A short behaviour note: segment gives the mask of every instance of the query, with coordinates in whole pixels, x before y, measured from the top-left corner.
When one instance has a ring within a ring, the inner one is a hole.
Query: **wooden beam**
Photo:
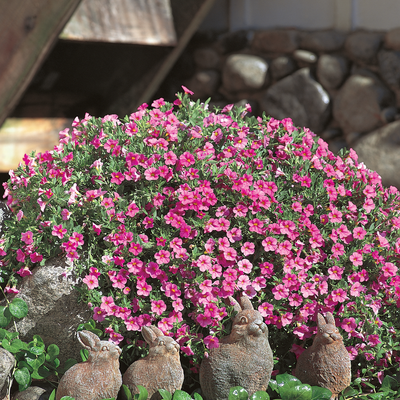
[[[179,37],[177,46],[173,49],[165,59],[157,68],[155,71],[150,71],[143,78],[139,84],[136,84],[132,87],[112,105],[110,107],[110,112],[116,112],[121,116],[122,116],[132,113],[141,104],[150,101],[157,90],[183,51],[194,34],[210,11],[216,0],[204,0],[204,1],[180,37]],[[139,90],[143,85],[145,85],[144,91]],[[139,98],[140,91],[141,93]]]
[[[0,127],[18,102],[34,75],[56,41],[63,28],[79,4],[81,0],[36,0],[32,1],[20,0],[0,0],[0,25],[1,29],[0,44]]]
[[[73,121],[72,119],[58,118],[23,118],[19,119],[15,118],[8,118],[4,124],[0,129],[0,172],[7,172],[11,169],[15,170],[23,158],[24,154],[29,154],[33,151],[42,153],[49,150],[53,150],[54,146],[59,144],[59,132],[68,127],[70,128]]]

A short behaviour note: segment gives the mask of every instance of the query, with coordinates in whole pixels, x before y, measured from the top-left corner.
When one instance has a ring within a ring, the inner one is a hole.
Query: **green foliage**
[[[39,335],[34,335],[32,339],[29,343],[20,340],[18,331],[12,332],[5,329],[16,319],[24,318],[28,313],[28,307],[25,301],[19,298],[15,298],[6,305],[0,308],[0,346],[11,353],[15,358],[15,364],[13,374],[15,380],[18,384],[19,391],[23,391],[31,385],[32,379],[39,380],[45,379],[49,376],[62,374],[69,368],[77,362],[72,359],[66,361],[64,368],[60,367],[60,361],[57,356],[59,355],[59,350],[58,346],[54,344],[50,344],[46,350],[45,344]]]

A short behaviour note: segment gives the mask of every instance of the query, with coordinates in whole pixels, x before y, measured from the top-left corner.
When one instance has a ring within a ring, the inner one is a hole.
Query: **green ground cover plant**
[[[127,365],[147,352],[140,335],[141,326],[154,324],[177,340],[185,357],[186,376],[194,378],[188,385],[194,387],[199,363],[209,349],[218,345],[218,338],[229,331],[229,321],[233,311],[224,301],[228,296],[246,293],[269,325],[271,347],[277,360],[275,373],[292,372],[298,354],[309,344],[314,332],[316,312],[333,312],[352,360],[353,376],[367,391],[383,383],[385,375],[394,375],[399,369],[399,314],[400,278],[398,272],[400,241],[399,191],[395,187],[384,188],[378,174],[359,162],[353,149],[334,156],[325,142],[306,128],[295,127],[289,118],[280,121],[270,117],[247,117],[250,106],[239,108],[230,105],[220,110],[209,110],[208,103],[192,102],[188,88],[172,104],[159,99],[122,119],[115,115],[96,118],[88,115],[60,133],[60,143],[52,151],[27,155],[5,185],[5,197],[14,214],[0,243],[1,283],[7,293],[17,293],[18,281],[55,256],[65,257],[74,272],[82,277],[81,299],[92,307],[94,321],[109,339],[124,348],[122,361]]]

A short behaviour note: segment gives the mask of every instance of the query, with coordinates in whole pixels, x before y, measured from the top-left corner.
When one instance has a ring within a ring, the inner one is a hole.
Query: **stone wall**
[[[357,31],[346,34],[334,30],[316,31],[304,31],[292,29],[277,29],[252,32],[244,31],[221,35],[207,40],[196,40],[188,50],[195,66],[192,75],[183,83],[195,92],[195,97],[204,100],[211,96],[214,105],[221,106],[228,103],[246,101],[252,105],[255,115],[264,112],[276,118],[291,117],[296,125],[308,127],[328,142],[332,151],[336,152],[343,147],[354,147],[367,166],[381,174],[385,185],[394,185],[400,188],[400,174],[393,173],[400,166],[400,121],[400,83],[400,27],[386,32]],[[388,169],[381,163],[390,164]]]

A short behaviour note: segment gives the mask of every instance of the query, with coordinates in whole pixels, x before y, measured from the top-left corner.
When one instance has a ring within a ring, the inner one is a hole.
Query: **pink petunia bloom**
[[[158,179],[160,174],[159,170],[153,167],[151,167],[147,169],[144,174],[146,179],[146,180],[153,181],[151,180],[156,180]]]
[[[205,255],[201,255],[197,261],[196,264],[198,268],[199,268],[201,272],[204,272],[210,269],[212,265],[210,257]]]
[[[125,179],[124,175],[120,172],[112,172],[111,174],[112,178],[111,179],[111,183],[114,183],[120,185]]]
[[[289,291],[283,284],[279,284],[273,288],[272,291],[273,295],[276,300],[280,300],[288,297],[289,293]]]
[[[182,165],[183,166],[187,167],[192,165],[195,163],[195,159],[193,155],[192,154],[188,152],[184,152],[179,158],[180,161]]]
[[[354,238],[359,240],[363,240],[367,232],[361,227],[355,227],[353,231],[353,236]]]
[[[328,269],[329,277],[329,279],[336,280],[340,280],[342,277],[343,271],[344,269],[337,266],[334,266]]]
[[[94,231],[97,235],[100,235],[101,231],[101,225],[97,225],[93,223],[92,226],[92,227]]]
[[[26,245],[29,245],[33,243],[33,233],[30,231],[26,231],[28,232],[21,233],[21,241],[25,242]]]
[[[350,333],[354,331],[356,329],[357,325],[355,319],[352,317],[348,318],[344,318],[341,324],[341,328],[347,332]]]
[[[375,207],[375,205],[372,199],[370,198],[366,200],[363,206],[364,210],[365,208],[366,213],[368,213],[372,211]]]
[[[393,263],[389,262],[385,262],[384,266],[381,269],[382,273],[383,271],[383,276],[384,278],[388,278],[392,276],[395,276],[398,269]]]
[[[246,242],[242,245],[241,250],[243,255],[246,256],[253,254],[254,254],[255,248],[255,247],[254,243],[248,242]]]
[[[63,209],[61,213],[62,219],[65,220],[69,220],[70,217],[72,213],[67,209]]]
[[[244,272],[242,273],[248,274],[250,273],[253,267],[252,263],[248,260],[247,259],[243,259],[238,262],[238,270]]]
[[[266,237],[262,242],[263,247],[266,252],[271,251],[275,251],[277,248],[277,239],[276,239],[272,237]]]
[[[161,316],[166,309],[167,308],[166,305],[163,300],[151,300],[151,311],[155,314],[159,316]]]
[[[352,262],[354,266],[361,266],[363,263],[363,256],[361,252],[357,251],[355,251],[349,258],[351,262]]]
[[[95,307],[93,311],[93,319],[98,322],[100,322],[104,321],[106,316],[107,316],[107,312],[99,307]]]
[[[210,336],[207,336],[203,339],[204,343],[208,349],[217,348],[219,347],[219,341],[217,337],[212,336],[208,335]]]
[[[133,255],[137,255],[141,253],[143,249],[141,245],[138,243],[131,243],[129,249],[129,253],[130,251]]]
[[[145,217],[143,220],[143,224],[146,229],[152,228],[154,225],[154,219],[149,217]]]
[[[165,250],[160,250],[159,252],[155,253],[154,258],[155,256],[157,264],[166,264],[170,262],[170,252]]]
[[[344,301],[348,299],[346,291],[344,289],[338,288],[340,289],[333,290],[331,293],[332,299],[335,301],[343,303]]]
[[[87,274],[83,280],[83,281],[87,286],[89,290],[99,287],[98,278],[94,275],[89,274],[88,276]]]
[[[137,288],[137,294],[140,296],[145,296],[145,297],[149,296],[150,292],[151,292],[152,288],[146,281],[138,281],[136,286]]]
[[[42,262],[41,261],[43,260],[43,256],[42,255],[37,253],[38,252],[33,252],[35,253],[30,254],[30,258],[32,263]]]
[[[342,222],[342,213],[336,209],[334,208],[332,208],[330,213],[328,215],[329,219],[331,223],[338,223]]]

